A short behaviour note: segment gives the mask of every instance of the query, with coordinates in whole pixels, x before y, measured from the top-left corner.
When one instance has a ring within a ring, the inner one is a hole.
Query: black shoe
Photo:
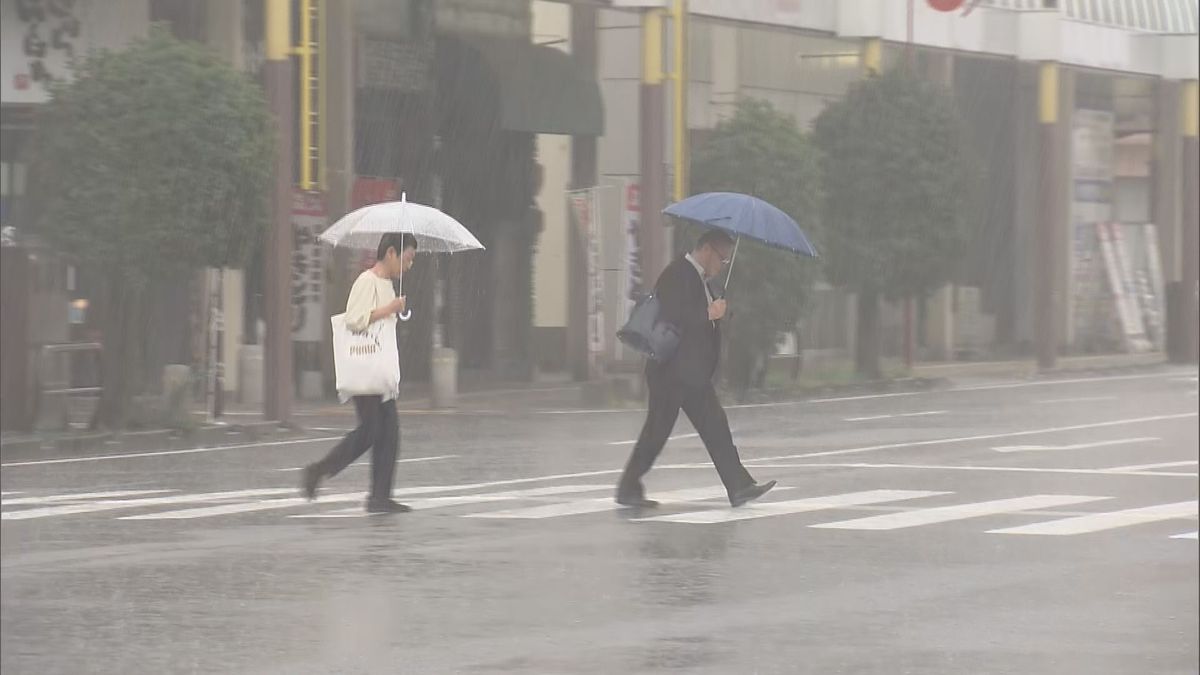
[[[304,467],[302,479],[302,493],[305,498],[310,501],[315,501],[317,490],[320,484],[322,476],[316,464]]]
[[[777,481],[773,480],[763,484],[753,483],[746,487],[741,489],[730,495],[730,502],[733,507],[737,507],[760,497],[777,485]]]
[[[659,506],[659,502],[652,500],[640,495],[618,494],[615,501],[620,505],[635,508],[654,508]]]
[[[398,503],[391,499],[369,499],[366,503],[366,511],[369,513],[406,513],[412,510],[409,506]]]

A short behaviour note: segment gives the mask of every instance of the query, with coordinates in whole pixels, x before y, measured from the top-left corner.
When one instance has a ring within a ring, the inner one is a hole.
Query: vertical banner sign
[[[1123,242],[1119,233],[1119,225],[1112,225],[1108,223],[1097,223],[1097,228],[1109,283],[1112,290],[1127,349],[1132,352],[1150,352],[1151,346],[1146,334],[1130,269],[1124,262]]]
[[[1165,300],[1164,281],[1156,226],[1152,224],[1144,225],[1145,257],[1146,267],[1149,278],[1149,289],[1152,296],[1151,300],[1152,310],[1155,320],[1153,324],[1155,348],[1160,351],[1165,350]]]
[[[604,348],[603,329],[604,322],[603,303],[603,279],[601,275],[599,240],[595,216],[595,189],[570,192],[572,213],[580,233],[584,236],[587,248],[587,263],[588,290],[587,307],[588,311],[587,332],[590,365],[593,375],[597,375],[598,357]]]
[[[293,340],[300,342],[318,342],[322,340],[325,323],[324,310],[326,248],[317,237],[327,226],[328,219],[323,194],[294,190],[292,202],[292,219],[294,239],[291,292],[292,298]]]
[[[638,246],[638,234],[641,219],[640,208],[640,187],[636,182],[628,181],[626,187],[624,220],[627,246],[625,304],[626,316],[630,312],[643,291],[642,285],[640,253]]]
[[[1101,306],[1110,299],[1104,295],[1103,271],[1098,259],[1088,260],[1079,256],[1096,256],[1099,252],[1095,238],[1086,235],[1099,232],[1098,224],[1112,220],[1113,173],[1115,157],[1114,116],[1110,111],[1079,109],[1074,111],[1072,122],[1071,162],[1072,180],[1071,221],[1077,224],[1077,234],[1084,234],[1076,243],[1092,247],[1091,252],[1078,248],[1070,259],[1072,288],[1068,296],[1072,333],[1070,340],[1076,346],[1100,345],[1116,337],[1110,323],[1102,320],[1104,313],[1116,308]],[[1096,277],[1089,277],[1089,270],[1076,270],[1077,265],[1095,269]],[[1098,308],[1105,310],[1088,317],[1089,311]],[[1089,283],[1092,278],[1101,283]],[[1094,332],[1099,325],[1100,333]]]

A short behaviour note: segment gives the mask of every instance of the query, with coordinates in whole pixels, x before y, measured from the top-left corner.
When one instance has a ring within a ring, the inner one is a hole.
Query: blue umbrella
[[[723,192],[709,192],[695,195],[667,207],[663,213],[725,231],[735,238],[736,242],[729,272],[731,277],[733,263],[741,238],[745,237],[772,247],[811,257],[818,257],[816,250],[795,220],[776,207],[758,198],[746,194]]]

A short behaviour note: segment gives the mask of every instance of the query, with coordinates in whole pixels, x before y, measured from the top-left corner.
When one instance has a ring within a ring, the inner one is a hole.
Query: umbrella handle
[[[735,248],[731,257],[730,266],[727,275],[727,279],[725,285],[726,292],[727,292],[732,273],[733,268],[736,261],[738,249],[740,245],[740,236],[735,239]]]
[[[412,310],[410,309],[405,311],[405,312],[401,314],[396,314],[400,321],[406,322],[410,320],[412,315]]]

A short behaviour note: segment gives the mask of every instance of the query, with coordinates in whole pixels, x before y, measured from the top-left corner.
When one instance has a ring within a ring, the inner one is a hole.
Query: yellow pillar
[[[687,0],[673,0],[672,13],[674,51],[674,67],[673,71],[674,87],[674,199],[678,201],[687,197],[689,170],[687,120],[687,34],[686,30],[687,14]]]
[[[862,48],[862,65],[867,75],[877,75],[882,72],[883,64],[883,44],[882,39],[876,38],[872,38],[865,41]]]

